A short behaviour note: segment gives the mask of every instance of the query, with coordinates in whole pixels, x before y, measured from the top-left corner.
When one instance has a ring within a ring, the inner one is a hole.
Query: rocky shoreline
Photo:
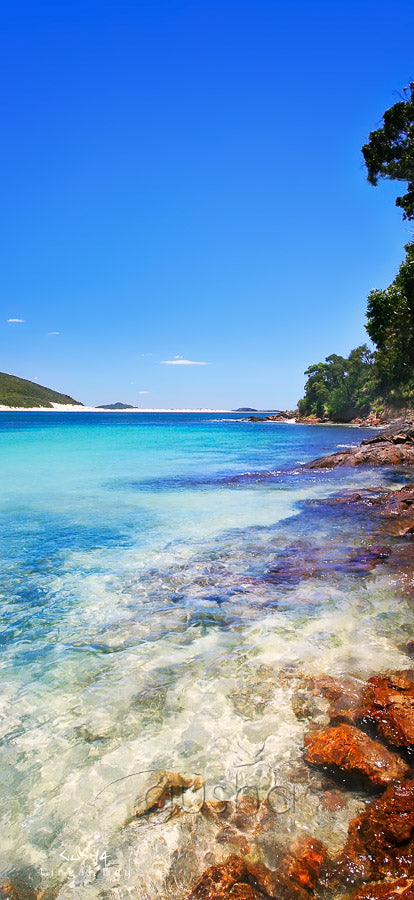
[[[322,773],[333,781],[329,799],[325,798],[331,809],[341,808],[345,791],[357,784],[369,793],[381,792],[360,814],[351,819],[345,844],[335,857],[315,836],[304,837],[287,848],[276,869],[248,861],[248,854],[230,855],[225,861],[206,870],[189,896],[189,900],[224,900],[229,897],[244,900],[305,900],[343,896],[350,900],[414,900],[414,667],[399,671],[386,671],[372,676],[362,683],[350,677],[339,679],[328,675],[317,678],[303,677],[300,689],[292,695],[295,714],[308,720],[309,728],[304,738],[303,758],[307,766]],[[306,466],[310,469],[331,469],[337,466],[409,466],[414,464],[414,424],[410,421],[399,421],[360,445],[312,462]],[[409,483],[396,490],[367,490],[329,498],[328,503],[352,504],[373,508],[384,523],[383,531],[403,539],[403,555],[412,581],[412,546],[409,540],[414,533],[414,483]],[[391,554],[388,547],[372,547],[356,560],[366,570],[389,559]],[[324,700],[327,705],[328,724],[321,728],[311,715]],[[303,558],[295,567],[294,578],[306,577],[308,562]],[[410,640],[406,646],[407,657],[414,655],[414,641]],[[266,820],[265,812],[257,807],[255,816]],[[279,416],[271,421],[284,421]]]
[[[308,468],[315,469],[334,468],[338,466],[355,466],[364,465],[375,466],[414,465],[414,422],[401,420],[384,429],[374,436],[361,442],[360,446],[353,448],[347,448],[337,453],[314,460],[308,464]]]
[[[303,416],[296,410],[287,410],[274,414],[264,415],[251,415],[243,420],[246,421],[260,423],[260,422],[289,423],[311,425],[349,425],[366,428],[383,428],[396,425],[399,423],[405,423],[412,422],[414,418],[412,410],[402,411],[396,413],[391,410],[386,410],[380,413],[372,412],[368,415],[364,417],[357,417],[348,421],[341,421],[329,419],[328,417],[321,418],[314,415]]]

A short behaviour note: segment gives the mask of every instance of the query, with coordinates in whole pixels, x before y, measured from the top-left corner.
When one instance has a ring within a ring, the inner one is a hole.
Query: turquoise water
[[[304,725],[292,713],[288,672],[355,672],[363,677],[379,668],[407,665],[402,647],[412,631],[413,612],[380,567],[364,577],[346,571],[310,578],[277,580],[270,574],[293,550],[299,560],[317,548],[328,559],[340,542],[351,550],[367,543],[367,523],[357,515],[344,521],[342,511],[310,503],[347,486],[380,484],[385,475],[378,471],[304,472],[302,462],[360,441],[367,434],[360,428],[255,424],[240,421],[238,416],[181,414],[0,413],[1,519],[1,742],[2,824],[1,869],[41,885],[61,883],[60,897],[128,897],[130,887],[138,897],[184,897],[195,872],[176,860],[188,840],[188,817],[157,824],[146,821],[126,826],[145,771],[156,768],[201,774],[208,787],[233,784],[235,771],[257,760],[285,785],[301,759]],[[294,828],[314,828],[324,840],[332,840],[332,820],[308,798],[298,803]],[[200,863],[209,859],[205,833],[191,835]]]

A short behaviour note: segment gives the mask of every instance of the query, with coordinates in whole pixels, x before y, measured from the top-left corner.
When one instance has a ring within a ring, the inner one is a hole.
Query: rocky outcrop
[[[343,724],[336,727],[330,727],[308,734],[305,740],[305,760],[313,765],[326,768],[351,777],[367,778],[375,786],[384,787],[396,780],[404,778],[408,773],[409,767],[398,755],[387,750],[381,743],[373,740],[357,728],[351,725]]]
[[[372,881],[412,874],[414,870],[414,781],[409,780],[389,786],[381,798],[367,805],[362,814],[351,821],[345,846],[337,860],[332,879],[355,884]]]
[[[275,414],[265,415],[266,416],[254,415],[250,416],[244,421],[259,422],[272,422],[281,423],[291,421],[297,417],[297,410],[286,410]]]
[[[376,435],[364,441],[356,448],[347,448],[332,455],[314,460],[307,464],[307,468],[314,469],[324,468],[329,469],[339,466],[357,466],[362,465],[379,466],[409,464],[414,464],[414,423],[400,421],[380,432]]]
[[[369,679],[364,689],[363,696],[363,711],[365,719],[374,723],[382,737],[392,746],[414,749],[414,671],[376,676]]]

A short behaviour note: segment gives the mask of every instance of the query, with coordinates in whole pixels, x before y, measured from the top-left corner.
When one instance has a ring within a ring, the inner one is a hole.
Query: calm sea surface
[[[302,472],[300,463],[360,441],[367,433],[357,428],[255,424],[222,414],[1,413],[0,418],[1,701],[0,705],[1,869],[37,884],[61,883],[61,897],[129,897],[128,885],[142,898],[185,896],[196,863],[177,862],[185,842],[184,817],[156,824],[146,821],[126,826],[145,771],[155,769],[201,774],[208,787],[230,797],[236,771],[259,763],[283,784],[290,785],[292,765],[300,763],[305,725],[292,712],[288,674],[295,671],[368,674],[384,667],[408,665],[401,647],[412,634],[413,612],[379,568],[367,575],[348,574],[273,583],[267,573],[294,551],[299,560],[316,546],[328,554],[341,541],[352,549],[366,542],[365,523],[356,517],[344,519],[341,507],[328,512],[311,502],[346,487],[380,484],[385,475],[378,471]],[[298,803],[298,828],[311,828],[326,840],[334,821],[308,799]],[[208,860],[206,837],[194,827],[191,840],[201,859]]]

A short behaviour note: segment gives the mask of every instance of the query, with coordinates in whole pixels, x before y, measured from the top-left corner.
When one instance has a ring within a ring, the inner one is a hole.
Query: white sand
[[[53,403],[51,407],[12,407],[0,405],[0,411],[5,411],[28,412],[32,411],[36,412],[41,411],[52,412],[56,411],[63,412],[73,412],[120,413],[228,413],[234,411],[226,409],[202,408],[141,408],[141,407],[125,409],[104,409],[96,407]]]

